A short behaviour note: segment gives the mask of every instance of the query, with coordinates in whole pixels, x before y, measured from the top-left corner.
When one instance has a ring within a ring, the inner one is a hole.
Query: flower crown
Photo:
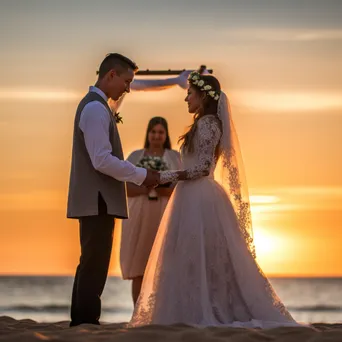
[[[194,85],[200,89],[201,91],[205,91],[207,95],[211,97],[216,101],[218,101],[220,96],[219,92],[215,91],[211,85],[207,84],[206,83],[201,76],[201,75],[199,72],[195,71],[192,72],[191,72],[188,78],[188,82],[192,85]]]

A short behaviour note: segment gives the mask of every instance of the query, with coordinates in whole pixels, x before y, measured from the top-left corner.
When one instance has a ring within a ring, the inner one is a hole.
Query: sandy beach
[[[324,341],[342,341],[342,324],[325,324],[315,323],[312,328],[279,328],[267,330],[258,330],[234,328],[211,328],[199,329],[183,325],[165,326],[150,326],[133,329],[125,329],[125,323],[104,324],[100,326],[88,325],[82,325],[77,327],[69,328],[67,321],[52,323],[38,323],[30,319],[20,320],[16,320],[10,317],[4,316],[0,318],[0,341],[26,342],[43,341],[68,342],[66,341],[85,342],[109,341],[142,342],[154,341],[171,342],[212,342],[216,341],[249,342],[271,341],[292,342],[296,341],[300,342],[311,341],[309,342]]]

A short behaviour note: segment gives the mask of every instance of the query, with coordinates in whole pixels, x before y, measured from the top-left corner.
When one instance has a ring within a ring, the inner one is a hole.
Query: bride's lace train
[[[235,212],[224,190],[211,176],[192,181],[179,182],[167,207],[154,244],[147,267],[141,293],[129,326],[137,326],[149,324],[166,324],[183,323],[201,326],[227,326],[268,328],[287,325],[298,326],[277,296],[247,247],[245,239],[239,228]]]

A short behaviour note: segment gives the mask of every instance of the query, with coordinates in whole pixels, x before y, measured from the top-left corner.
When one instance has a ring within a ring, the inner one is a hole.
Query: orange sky
[[[73,117],[79,99],[95,81],[95,73],[102,58],[109,50],[128,54],[143,68],[190,68],[205,63],[213,69],[230,99],[243,153],[251,197],[258,259],[265,273],[275,275],[342,275],[341,227],[342,223],[342,27],[338,14],[342,7],[337,1],[326,1],[324,8],[321,2],[313,0],[309,9],[293,0],[268,9],[265,1],[257,0],[250,7],[232,2],[198,8],[192,0],[181,6],[176,1],[168,7],[176,19],[166,21],[162,1],[158,7],[147,1],[139,11],[145,20],[132,12],[128,2],[115,9],[114,23],[110,15],[111,3],[103,1],[104,8],[85,1],[82,11],[72,5],[32,1],[29,5],[23,1],[20,7],[8,2],[0,14],[1,44],[7,47],[0,52],[0,150],[2,158],[0,172],[0,274],[73,274],[79,255],[77,222],[65,219],[65,212],[70,160]],[[132,93],[126,97],[120,110],[125,122],[120,128],[125,154],[142,146],[146,125],[151,116],[160,115],[168,119],[173,143],[192,121],[183,101],[185,95],[182,89],[176,88],[158,93]],[[117,247],[112,261],[111,274],[118,273]],[[198,20],[189,22],[189,10]],[[112,32],[112,37],[107,36],[102,32]],[[98,20],[98,25],[93,27],[94,20]],[[203,21],[207,29],[201,30]]]

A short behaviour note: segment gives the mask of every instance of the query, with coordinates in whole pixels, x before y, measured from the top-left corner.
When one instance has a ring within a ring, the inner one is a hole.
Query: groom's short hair
[[[118,53],[110,53],[105,57],[100,66],[98,74],[99,78],[103,78],[110,70],[115,69],[118,74],[120,74],[123,72],[127,71],[128,69],[132,69],[135,73],[138,69],[138,67],[135,62],[134,62],[127,57],[124,56]]]

